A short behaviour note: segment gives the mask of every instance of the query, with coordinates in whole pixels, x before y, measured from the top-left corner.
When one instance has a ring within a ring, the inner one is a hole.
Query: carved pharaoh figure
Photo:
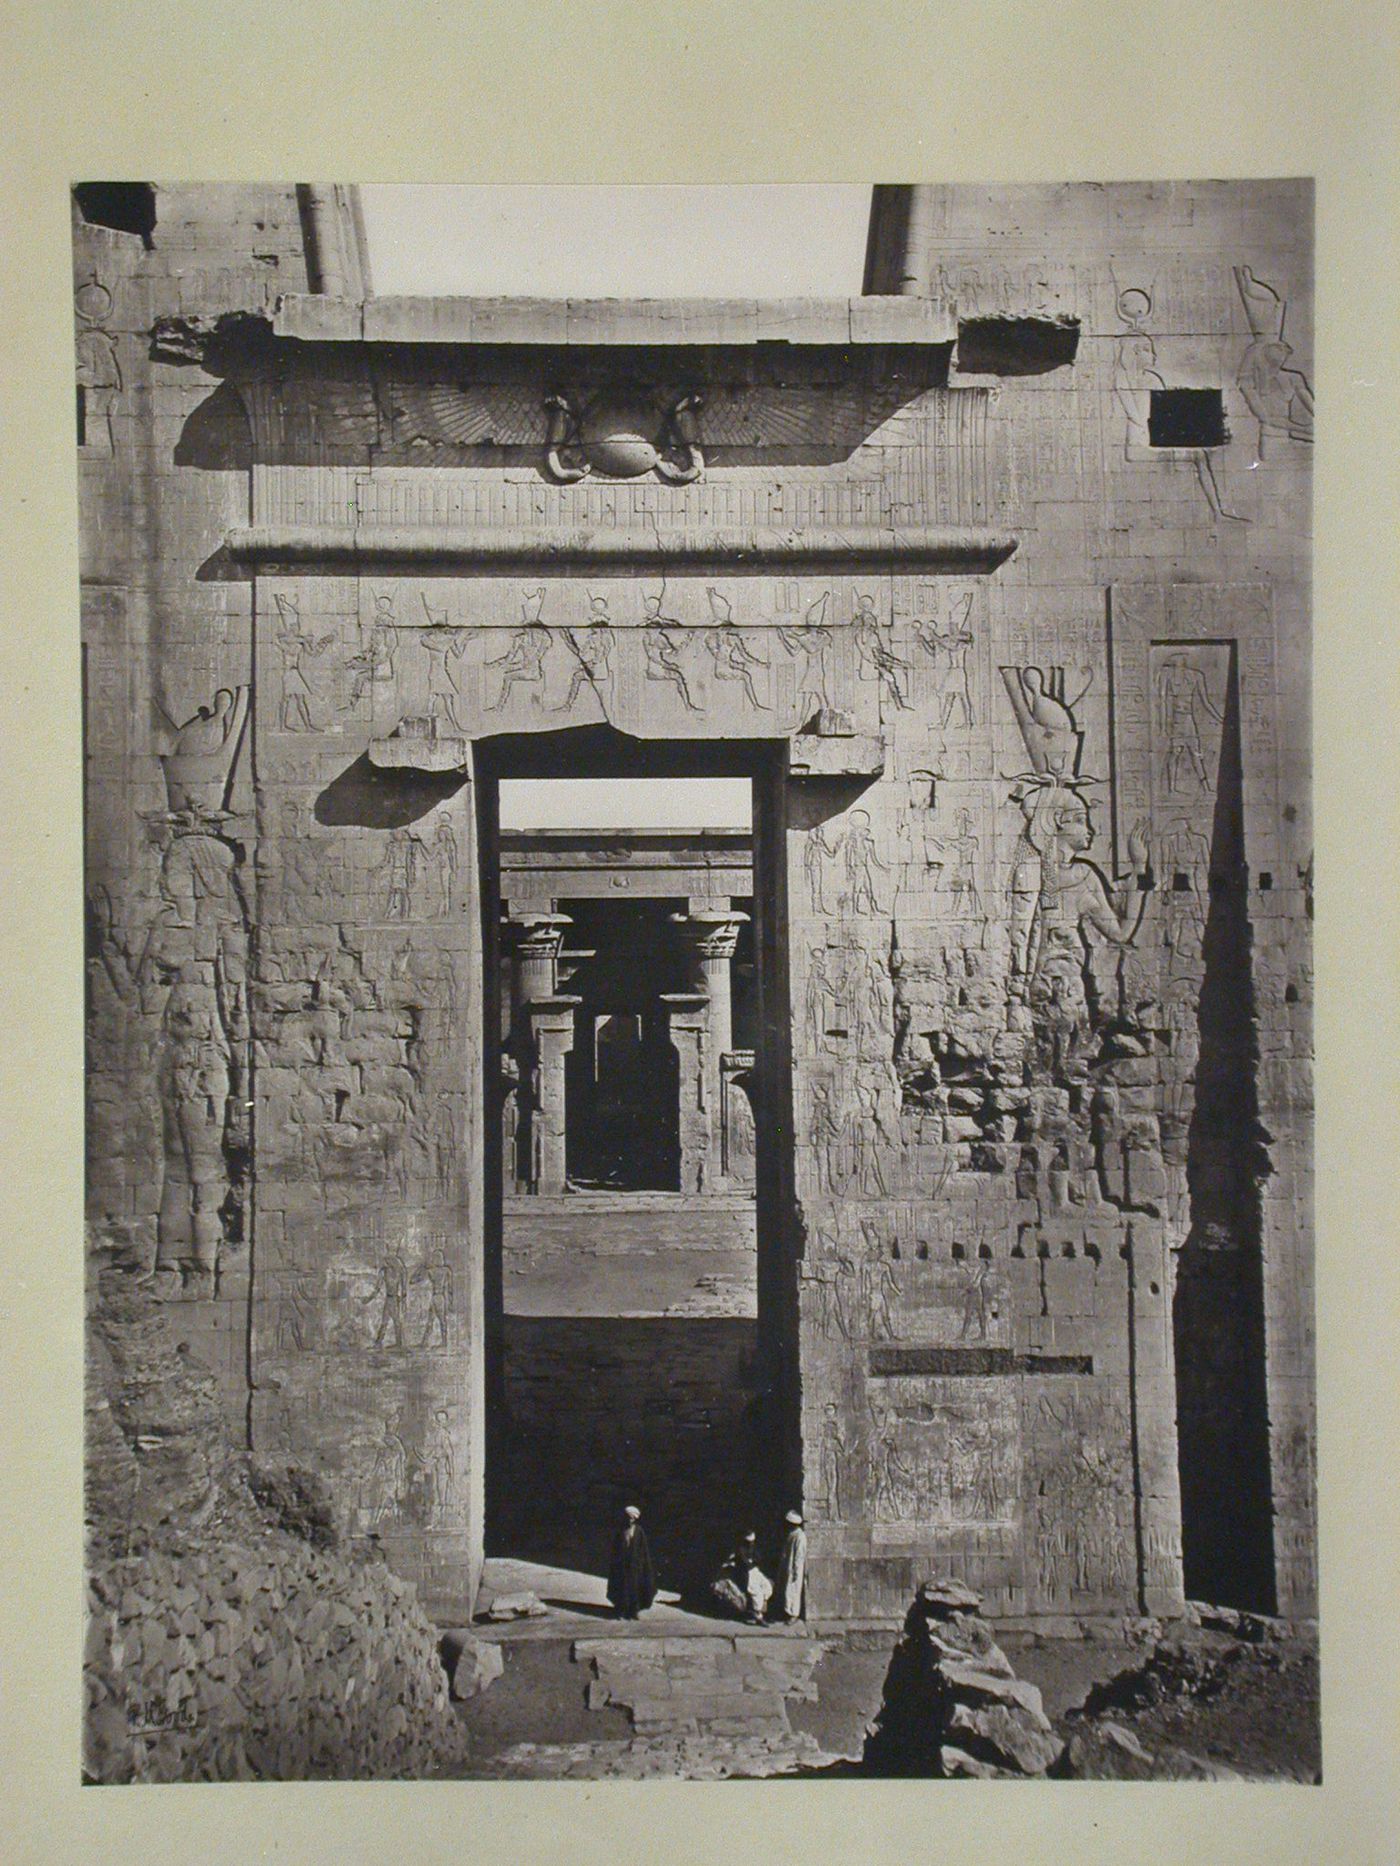
[[[312,637],[303,627],[295,601],[279,593],[274,597],[281,617],[276,641],[282,662],[282,695],[279,712],[279,727],[283,732],[313,731],[321,723],[324,675],[316,665],[335,640],[334,632]]]
[[[1072,1051],[1087,1031],[1089,1013],[1084,980],[1093,941],[1125,946],[1135,937],[1147,898],[1143,885],[1148,861],[1145,824],[1137,825],[1128,840],[1133,872],[1111,888],[1098,867],[1086,857],[1095,837],[1088,803],[1076,788],[1050,778],[1028,781],[1013,794],[1023,813],[1024,827],[1013,856],[1009,888],[1012,935],[1012,990],[1053,1034],[1058,1052]]]

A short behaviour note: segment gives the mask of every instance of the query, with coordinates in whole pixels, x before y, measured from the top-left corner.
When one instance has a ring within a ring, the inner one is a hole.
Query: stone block
[[[993,1705],[1018,1711],[1027,1716],[1036,1728],[1049,1731],[1051,1727],[1044,1713],[1042,1696],[1038,1688],[1025,1680],[993,1674],[972,1666],[946,1661],[940,1665],[940,1675],[954,1697],[972,1706]]]
[[[1028,1719],[1025,1713],[998,1704],[976,1709],[960,1703],[953,1710],[947,1726],[950,1733],[963,1739],[999,1765],[1012,1768],[1024,1775],[1043,1775],[1059,1759],[1063,1746],[1045,1724],[1044,1728]]]
[[[467,1632],[451,1636],[458,1647],[451,1669],[451,1696],[460,1701],[477,1696],[504,1673],[504,1657],[500,1645],[493,1642],[477,1640]]]

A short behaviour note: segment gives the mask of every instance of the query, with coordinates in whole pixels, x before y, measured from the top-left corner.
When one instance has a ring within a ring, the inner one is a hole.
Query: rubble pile
[[[274,1539],[259,1549],[232,1542],[206,1552],[155,1553],[103,1565],[90,1578],[86,1653],[86,1773],[97,1783],[415,1777],[438,1774],[453,1761],[460,1741],[432,1628],[416,1607],[411,1589],[375,1560],[350,1561]]]
[[[1079,1708],[1065,1713],[1069,1744],[1060,1774],[1085,1779],[1176,1780],[1283,1779],[1312,1782],[1321,1778],[1317,1738],[1318,1665],[1315,1627],[1234,1609],[1189,1604],[1186,1620],[1158,1631],[1144,1659],[1096,1685]]]
[[[88,1614],[85,1653],[84,1769],[96,1783],[440,1776],[460,1772],[465,1738],[451,1706],[436,1632],[405,1584],[375,1554],[343,1547],[310,1473],[258,1471],[233,1446],[223,1426],[211,1377],[175,1345],[165,1312],[133,1274],[108,1265],[95,1278],[87,1388]]]
[[[929,1582],[920,1589],[906,1619],[903,1637],[895,1650],[885,1682],[882,1707],[867,1736],[863,1765],[865,1772],[885,1776],[979,1777],[1015,1779],[1047,1775],[1062,1758],[1063,1745],[1045,1714],[1039,1689],[1018,1677],[980,1617],[980,1597],[957,1582]]]

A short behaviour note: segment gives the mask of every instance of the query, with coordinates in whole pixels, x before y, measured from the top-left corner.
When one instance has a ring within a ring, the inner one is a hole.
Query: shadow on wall
[[[432,774],[405,770],[383,771],[372,765],[367,754],[362,754],[317,795],[315,806],[316,822],[331,827],[403,828],[419,821],[460,789],[464,779],[460,773]]]
[[[1186,1149],[1191,1227],[1179,1256],[1174,1308],[1184,1577],[1187,1596],[1270,1614],[1276,1610],[1265,1359],[1261,1184],[1271,1170],[1258,1111],[1256,1001],[1252,983],[1243,819],[1238,670],[1232,658],[1222,734],[1211,841],[1209,907],[1203,942],[1196,1093]]]
[[[215,471],[250,471],[253,463],[252,437],[246,409],[235,386],[225,381],[191,412],[182,429],[173,456],[175,465]]]
[[[775,1528],[763,1511],[764,1415],[757,1370],[757,1323],[746,1318],[503,1317],[503,1417],[493,1420],[486,1552],[595,1574],[606,1573],[612,1535],[624,1504],[640,1506],[662,1586],[700,1597],[738,1534],[751,1527],[766,1541]]]

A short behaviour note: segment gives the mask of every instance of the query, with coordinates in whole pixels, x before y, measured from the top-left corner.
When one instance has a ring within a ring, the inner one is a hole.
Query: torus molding
[[[1015,552],[1019,540],[1011,533],[979,527],[915,526],[896,531],[874,527],[788,531],[720,527],[666,536],[638,529],[590,530],[311,525],[237,527],[227,533],[227,549],[234,559],[260,569],[341,566],[432,569],[437,571],[525,569],[563,574],[578,569],[622,569],[663,565],[672,570],[824,569],[851,574],[925,572],[961,575],[992,572]]]

